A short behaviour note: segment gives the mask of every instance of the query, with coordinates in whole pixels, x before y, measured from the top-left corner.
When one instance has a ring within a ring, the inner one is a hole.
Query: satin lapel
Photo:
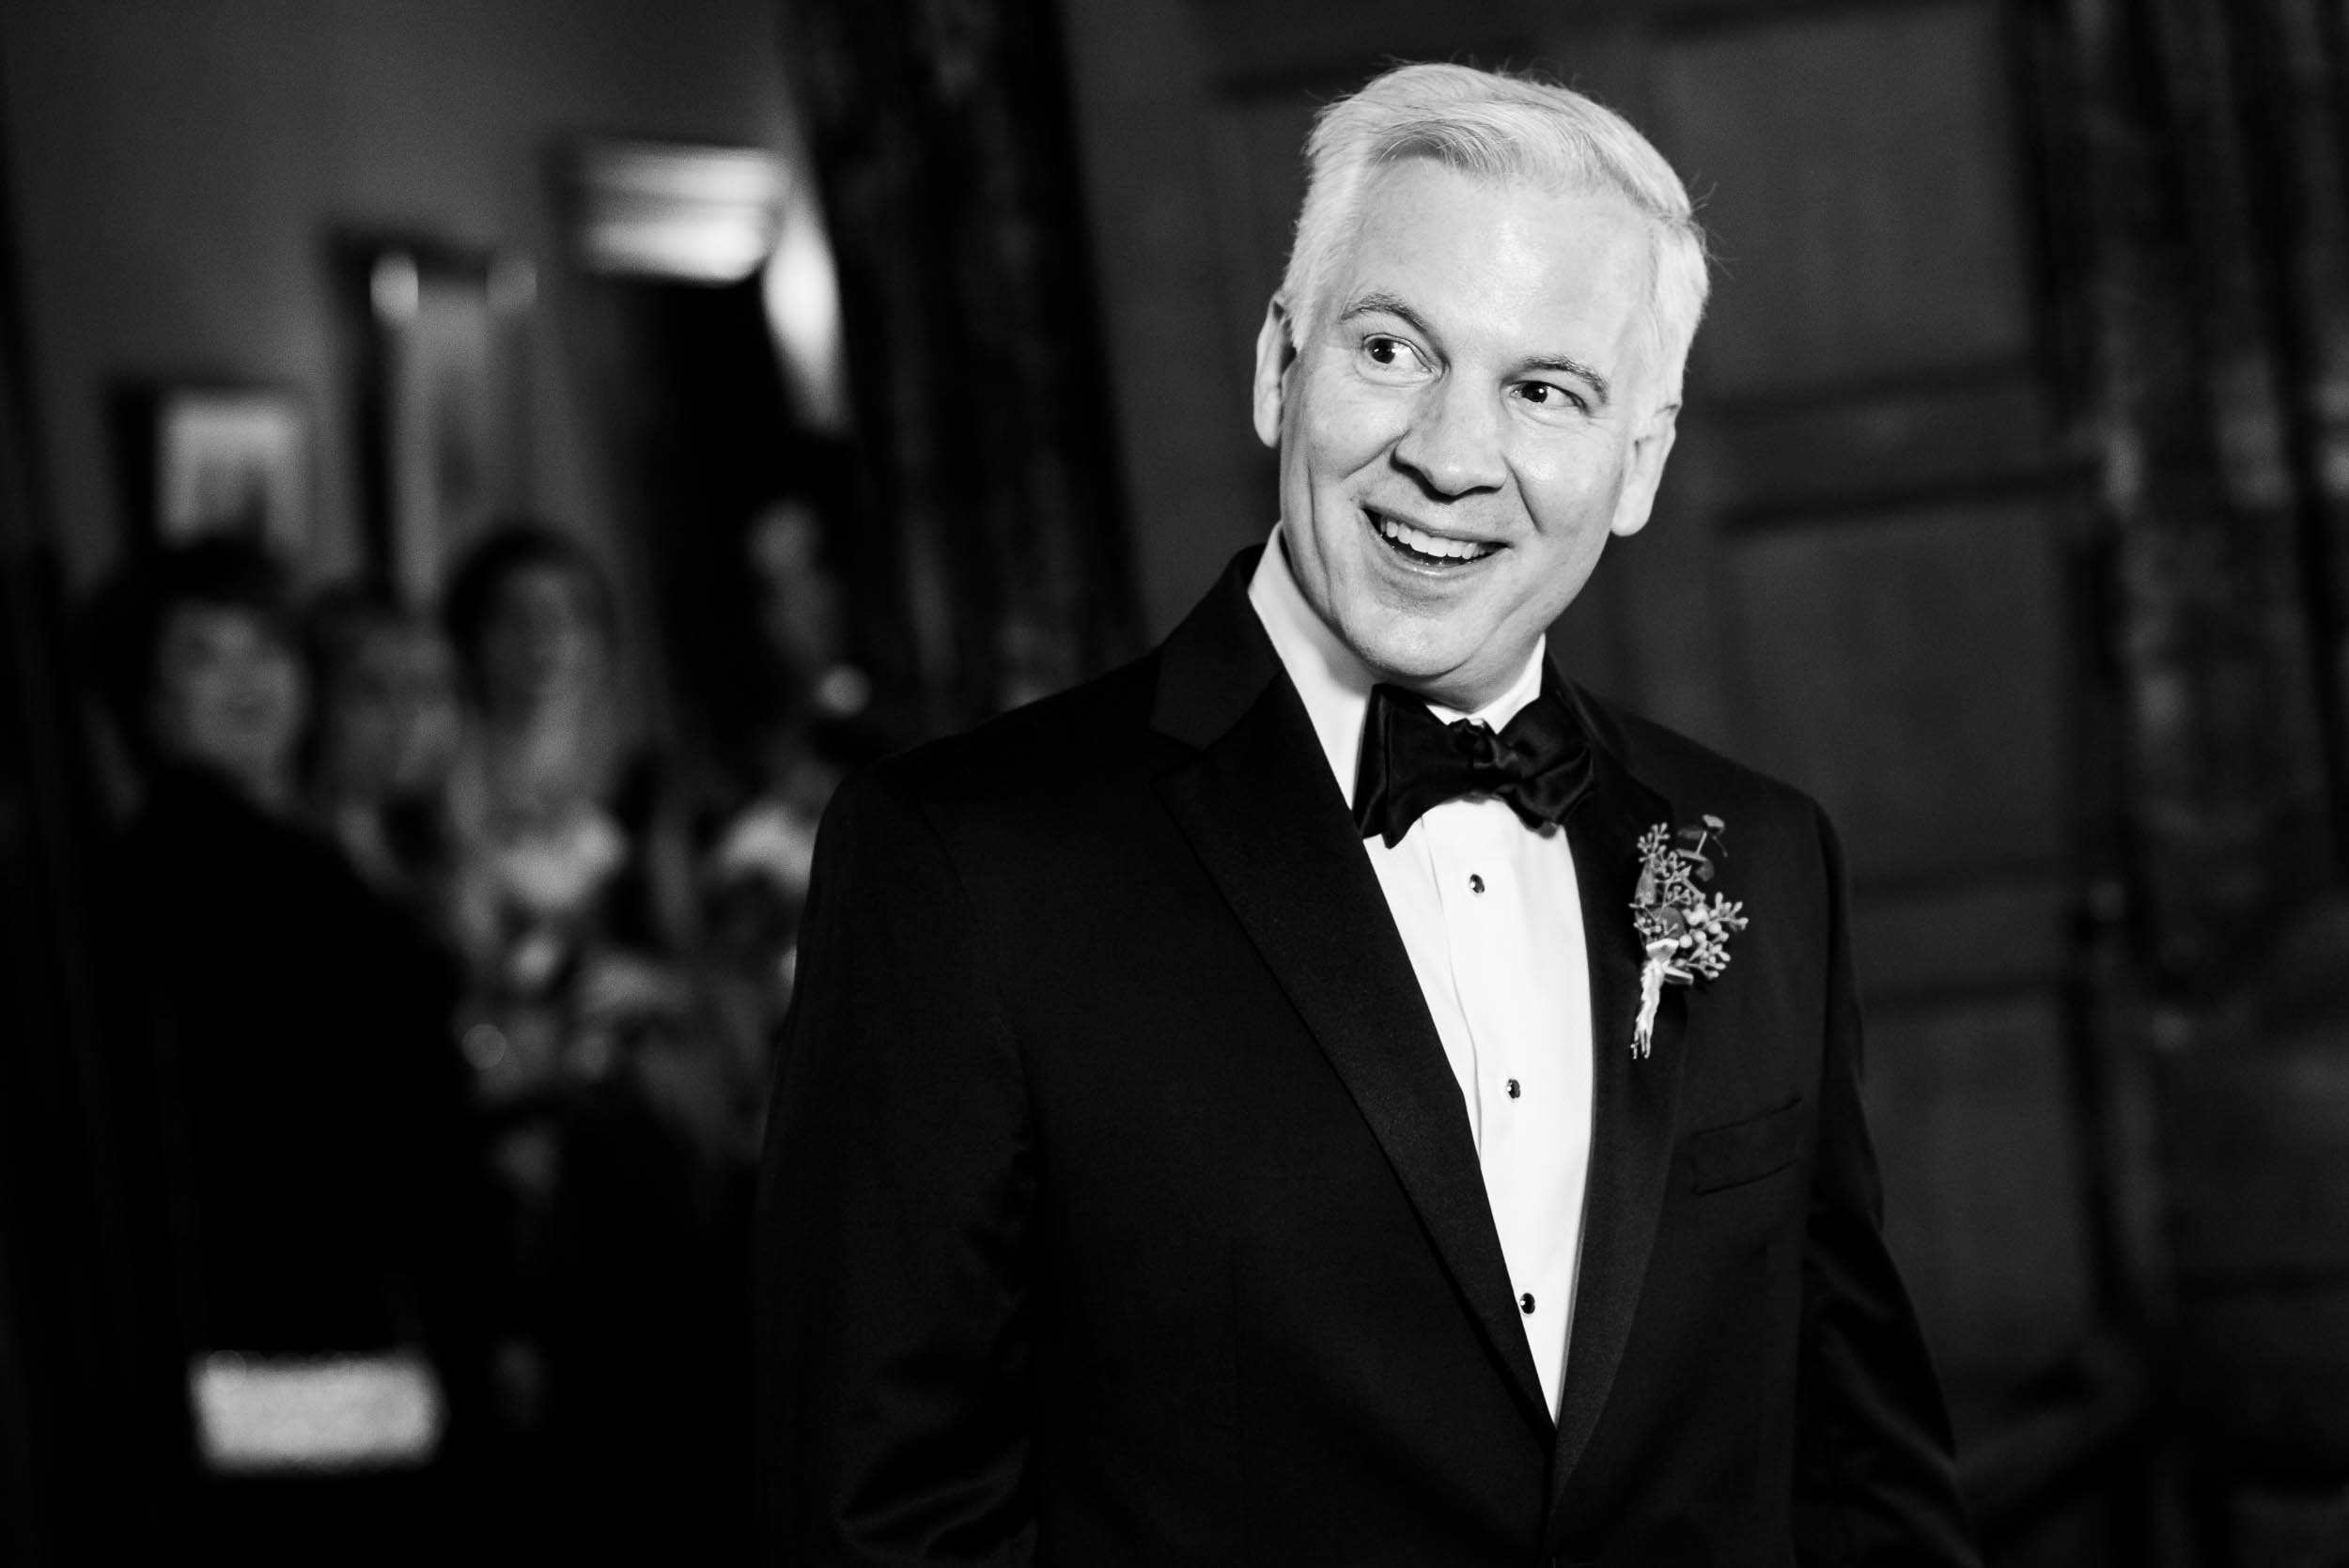
[[[1201,691],[1185,689],[1211,661],[1194,658],[1204,628],[1196,617],[1168,643],[1159,709],[1160,728],[1190,731],[1206,749],[1159,781],[1159,790],[1171,815],[1330,1061],[1382,1149],[1489,1348],[1502,1364],[1528,1420],[1546,1432],[1550,1420],[1521,1326],[1461,1097],[1402,941],[1299,699],[1274,662],[1246,708],[1212,739],[1201,732],[1213,713]],[[1260,634],[1243,599],[1244,629],[1224,617],[1225,635]],[[1225,679],[1238,671],[1227,647],[1217,647],[1213,665]]]
[[[1594,1124],[1578,1284],[1553,1459],[1553,1507],[1595,1427],[1624,1353],[1659,1217],[1672,1149],[1684,1061],[1685,995],[1669,987],[1657,1019],[1651,1055],[1641,1060],[1631,1054],[1643,956],[1632,925],[1631,903],[1639,867],[1636,840],[1647,828],[1671,819],[1670,804],[1627,774],[1613,754],[1602,753],[1592,795],[1568,821],[1589,957],[1594,1022]]]

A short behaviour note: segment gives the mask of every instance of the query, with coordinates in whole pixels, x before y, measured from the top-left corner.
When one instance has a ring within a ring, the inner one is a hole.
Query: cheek
[[[1374,461],[1400,437],[1409,423],[1408,400],[1333,377],[1315,389],[1315,395],[1308,398],[1301,432],[1315,479],[1324,482],[1346,478]]]
[[[1539,453],[1516,464],[1521,492],[1535,525],[1546,535],[1563,535],[1593,531],[1603,534],[1610,524],[1626,473],[1621,453],[1568,449]]]

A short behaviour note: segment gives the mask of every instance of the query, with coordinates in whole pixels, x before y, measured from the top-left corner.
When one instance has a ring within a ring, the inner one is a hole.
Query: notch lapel
[[[1530,1423],[1547,1433],[1550,1420],[1521,1326],[1460,1094],[1407,954],[1305,711],[1244,598],[1251,551],[1164,647],[1156,727],[1202,749],[1158,782],[1164,804],[1319,1046],[1370,1127]]]
[[[1625,1351],[1660,1214],[1673,1145],[1685,1058],[1685,992],[1668,986],[1657,1017],[1651,1054],[1640,1060],[1631,1051],[1644,956],[1632,923],[1632,900],[1640,866],[1636,840],[1647,828],[1672,819],[1671,804],[1630,775],[1611,743],[1615,728],[1568,689],[1599,754],[1592,795],[1567,822],[1583,916],[1593,1001],[1594,1122],[1579,1279],[1552,1463],[1552,1512],[1593,1434]]]

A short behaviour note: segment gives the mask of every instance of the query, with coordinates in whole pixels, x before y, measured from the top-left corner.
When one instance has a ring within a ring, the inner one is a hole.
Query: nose
[[[1415,407],[1411,423],[1392,450],[1396,462],[1415,476],[1435,496],[1455,497],[1501,487],[1505,479],[1499,398],[1462,377],[1447,374],[1429,385]]]

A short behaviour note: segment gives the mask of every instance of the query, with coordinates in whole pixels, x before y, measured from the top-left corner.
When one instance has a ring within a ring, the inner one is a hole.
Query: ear
[[[1646,526],[1668,456],[1676,439],[1677,403],[1669,403],[1650,411],[1634,436],[1624,483],[1618,496],[1610,532],[1617,536],[1629,536]]]
[[[1278,450],[1285,395],[1285,375],[1297,357],[1293,319],[1285,303],[1277,293],[1270,301],[1257,338],[1252,402],[1254,429],[1266,447]]]

